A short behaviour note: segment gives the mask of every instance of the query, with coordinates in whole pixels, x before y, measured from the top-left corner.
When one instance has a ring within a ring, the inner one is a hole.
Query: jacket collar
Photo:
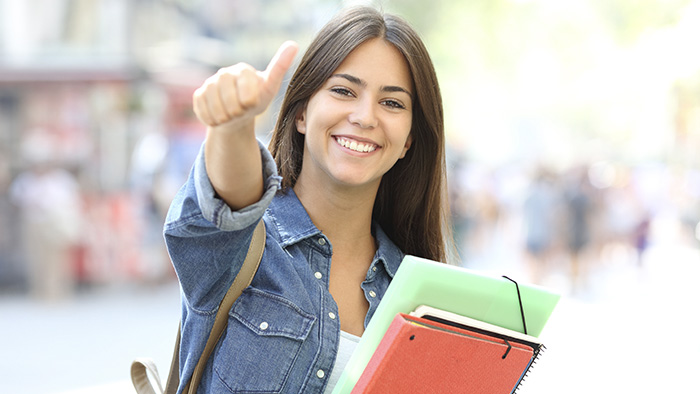
[[[375,262],[381,262],[389,276],[393,278],[401,263],[405,255],[389,238],[383,230],[380,225],[375,222],[373,224],[373,229],[378,248],[375,258]]]
[[[314,224],[291,187],[286,190],[280,190],[268,209],[268,214],[278,233],[280,245],[284,248],[322,233]],[[381,264],[392,279],[405,255],[389,238],[380,226],[374,221],[372,230],[378,247],[373,264]]]
[[[268,213],[278,232],[280,243],[283,248],[319,234],[321,233],[312,222],[306,210],[301,203],[291,187],[286,190],[280,190],[272,201],[268,209]]]

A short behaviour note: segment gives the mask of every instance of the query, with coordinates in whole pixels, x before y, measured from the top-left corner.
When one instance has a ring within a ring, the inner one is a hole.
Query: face
[[[413,94],[412,81],[406,60],[393,45],[381,39],[371,39],[353,50],[321,88],[311,96],[306,107],[296,118],[297,131],[305,135],[304,155],[299,182],[313,180],[345,186],[365,186],[378,187],[382,177],[397,161],[404,157],[411,145],[412,100]]]

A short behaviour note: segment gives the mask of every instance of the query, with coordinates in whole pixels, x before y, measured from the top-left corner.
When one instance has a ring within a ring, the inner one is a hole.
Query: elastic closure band
[[[507,276],[503,275],[502,277],[507,279],[515,284],[519,303],[522,321],[523,325],[524,332],[527,336],[527,330],[526,323],[523,306],[518,284],[515,280],[512,279]]]

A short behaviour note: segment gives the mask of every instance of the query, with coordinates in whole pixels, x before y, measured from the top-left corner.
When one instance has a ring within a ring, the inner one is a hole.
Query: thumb
[[[262,76],[269,91],[274,92],[278,90],[281,84],[285,74],[291,65],[298,50],[298,44],[292,41],[286,41],[281,45],[263,73]]]

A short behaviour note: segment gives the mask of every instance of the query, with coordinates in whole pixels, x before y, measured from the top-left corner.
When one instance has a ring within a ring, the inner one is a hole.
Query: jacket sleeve
[[[226,203],[217,196],[206,172],[203,145],[196,159],[187,181],[178,192],[170,206],[164,227],[164,235],[167,249],[179,280],[183,295],[190,309],[203,314],[213,313],[239,271],[251,240],[253,229],[271,202],[281,183],[273,158],[266,148],[258,141],[263,164],[264,193],[260,201],[236,211],[232,210]]]

